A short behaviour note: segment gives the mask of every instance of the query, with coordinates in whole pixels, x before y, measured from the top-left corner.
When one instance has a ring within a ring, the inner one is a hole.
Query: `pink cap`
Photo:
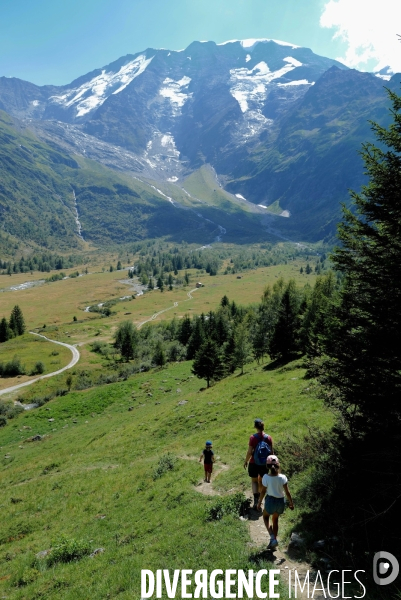
[[[279,461],[277,456],[275,455],[269,455],[266,460],[266,465],[274,465],[272,464],[279,466]]]

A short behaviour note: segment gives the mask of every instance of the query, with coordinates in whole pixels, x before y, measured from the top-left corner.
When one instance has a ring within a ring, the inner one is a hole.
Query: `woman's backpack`
[[[270,443],[270,436],[264,433],[262,439],[258,443],[255,448],[253,455],[254,460],[257,465],[262,466],[266,465],[266,461],[268,456],[272,454],[272,449]]]

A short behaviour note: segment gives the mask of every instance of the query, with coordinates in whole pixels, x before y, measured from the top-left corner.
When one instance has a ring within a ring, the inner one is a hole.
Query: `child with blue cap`
[[[205,443],[205,447],[200,457],[199,462],[203,459],[204,465],[205,477],[204,481],[207,483],[210,483],[211,476],[213,469],[213,463],[215,462],[214,453],[212,449],[212,442],[209,440]]]

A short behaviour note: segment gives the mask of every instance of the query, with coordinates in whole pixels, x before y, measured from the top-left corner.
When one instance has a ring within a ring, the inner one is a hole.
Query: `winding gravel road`
[[[50,339],[43,335],[33,332],[28,332],[34,335],[36,335],[48,341],[68,348],[71,350],[73,357],[68,365],[54,372],[39,376],[34,379],[0,390],[0,396],[30,385],[37,381],[57,375],[73,367],[78,361],[80,357],[80,353],[76,347],[68,344]],[[161,314],[178,306],[178,302],[173,302],[175,303],[171,306],[155,313],[149,318],[137,325],[139,330],[144,324],[154,320]],[[188,299],[183,302],[193,299],[192,293],[198,290],[196,288],[187,292]]]
[[[28,332],[39,337],[40,337],[48,341],[68,348],[71,350],[73,356],[72,359],[68,365],[54,372],[39,376],[34,379],[0,390],[0,396],[30,385],[37,381],[51,377],[59,374],[73,367],[78,361],[80,357],[80,354],[78,350],[75,346],[61,342],[50,339],[43,335],[33,332]]]

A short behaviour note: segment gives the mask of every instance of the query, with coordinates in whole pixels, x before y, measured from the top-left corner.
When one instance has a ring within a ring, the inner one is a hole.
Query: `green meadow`
[[[236,493],[250,491],[250,481],[242,466],[254,418],[261,415],[266,421],[266,429],[273,437],[279,454],[288,440],[301,440],[311,427],[326,431],[332,424],[332,416],[311,393],[311,382],[304,379],[303,364],[299,361],[274,370],[253,363],[247,366],[243,376],[234,374],[205,391],[204,382],[191,375],[190,361],[136,375],[124,382],[68,394],[54,399],[42,407],[19,416],[0,430],[1,468],[0,474],[2,527],[0,553],[0,592],[9,599],[59,598],[70,600],[94,598],[140,598],[140,569],[258,569],[271,567],[262,548],[256,548],[250,544],[248,525],[235,514],[226,514],[219,520],[208,520],[217,498],[203,495],[196,490],[204,472],[198,460],[206,439],[212,439],[217,460],[212,486],[225,498],[234,498]],[[65,563],[37,557],[37,553],[66,544],[63,536],[87,552],[102,548],[98,554]],[[282,517],[280,534],[283,541],[297,523],[303,511],[299,509]],[[291,487],[296,503],[296,490],[302,474],[291,478]],[[41,441],[28,441],[34,435],[42,435]],[[283,586],[280,597],[287,598]]]
[[[21,375],[14,377],[0,378],[0,390],[31,379],[30,375],[34,368],[37,362],[42,362],[44,369],[42,374],[47,374],[60,369],[68,364],[72,358],[71,351],[67,348],[60,345],[56,345],[44,339],[25,333],[25,334],[1,344],[0,345],[0,363],[5,363],[11,360],[15,355],[20,360],[21,364],[24,368],[26,375]]]
[[[217,305],[221,298],[225,294],[239,304],[247,304],[259,301],[266,285],[272,286],[281,276],[286,280],[293,278],[300,287],[306,284],[314,285],[315,274],[300,273],[301,266],[305,269],[306,261],[299,259],[282,264],[245,271],[239,274],[218,274],[212,277],[194,269],[189,269],[190,283],[185,288],[181,286],[162,293],[158,290],[148,292],[132,301],[128,298],[120,302],[119,298],[136,294],[132,287],[119,281],[128,279],[126,270],[118,271],[93,271],[80,277],[47,283],[19,291],[1,292],[0,297],[0,316],[9,314],[15,304],[20,306],[28,327],[32,329],[53,326],[63,327],[63,331],[73,325],[74,333],[79,333],[81,324],[95,326],[114,326],[129,316],[137,325],[157,312],[166,309],[178,302],[178,307],[160,315],[159,319],[171,319],[175,313],[178,318],[189,311],[195,314],[206,313]],[[26,273],[0,278],[0,287],[15,286],[28,281],[36,281],[43,278],[43,274],[36,273],[32,275]],[[86,307],[114,299],[118,301],[112,308],[114,314],[107,318],[99,318],[97,313],[84,312]],[[204,284],[203,288],[197,289],[190,300],[187,294],[193,289],[198,281]],[[184,270],[178,274],[183,278]],[[72,321],[75,315],[78,323]]]

